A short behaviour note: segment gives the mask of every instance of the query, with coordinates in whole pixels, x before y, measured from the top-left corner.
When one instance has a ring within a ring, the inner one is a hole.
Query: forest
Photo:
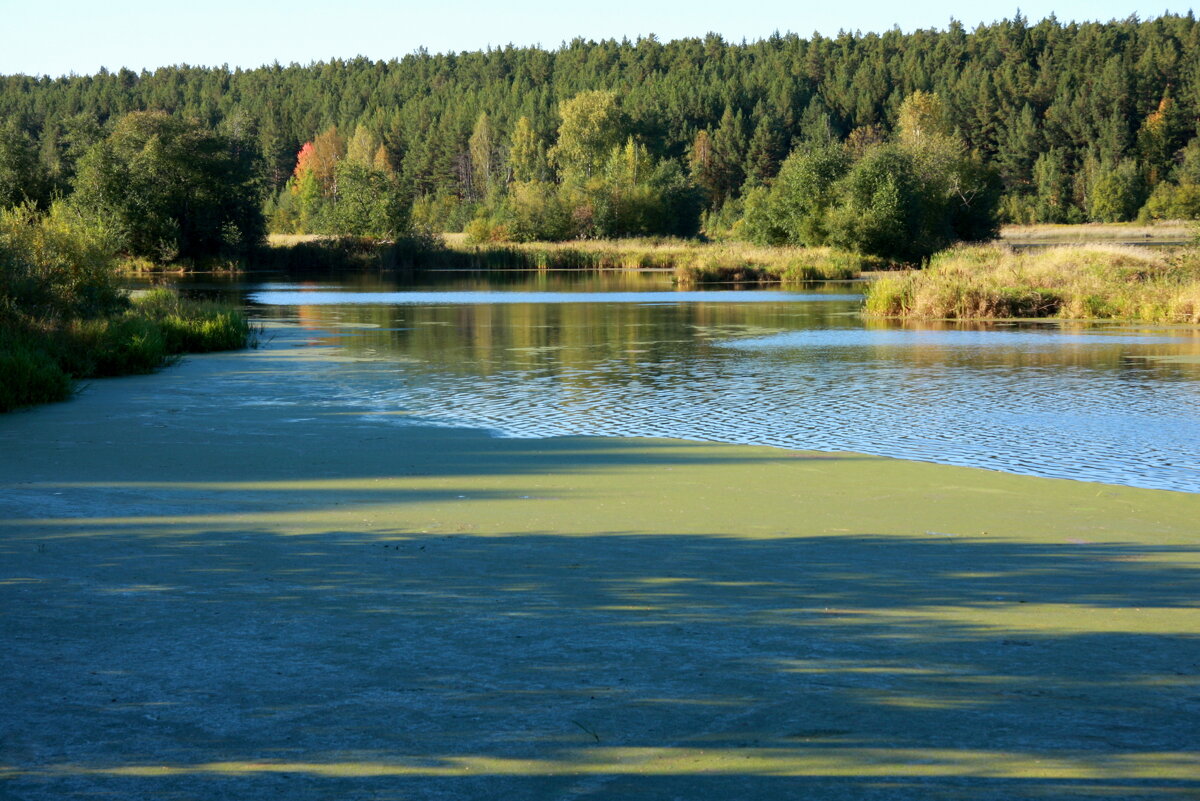
[[[243,249],[266,230],[279,233],[338,233],[390,238],[416,232],[468,231],[476,240],[517,241],[657,234],[745,239],[762,244],[827,244],[908,260],[921,259],[953,240],[988,238],[999,222],[1071,222],[1200,217],[1200,28],[1190,14],[1094,23],[1031,22],[1020,15],[969,31],[954,21],[946,29],[804,37],[789,33],[739,45],[716,36],[667,42],[574,40],[553,50],[522,46],[449,54],[414,53],[392,61],[350,60],[251,69],[181,66],[58,77],[0,76],[0,207],[29,203],[44,210],[59,198],[107,219],[125,220],[125,249],[155,259]],[[155,196],[149,200],[116,191],[132,184]],[[183,221],[177,209],[208,209]]]

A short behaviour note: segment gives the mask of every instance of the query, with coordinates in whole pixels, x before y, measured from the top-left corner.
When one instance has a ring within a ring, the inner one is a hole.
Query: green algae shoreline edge
[[[1196,654],[1200,496],[846,454],[668,441],[595,438],[499,439],[481,431],[364,422],[361,410],[306,401],[294,406],[229,406],[229,393],[279,395],[279,382],[323,370],[324,351],[270,349],[193,358],[159,375],[95,382],[75,401],[0,417],[0,637],[9,647],[0,668],[0,692],[13,702],[2,722],[4,781],[19,798],[55,798],[69,792],[166,799],[232,793],[242,798],[278,798],[281,777],[306,777],[286,794],[301,799],[362,790],[466,798],[549,798],[596,790],[613,797],[722,796],[919,798],[957,788],[975,798],[1184,796],[1196,793]]]

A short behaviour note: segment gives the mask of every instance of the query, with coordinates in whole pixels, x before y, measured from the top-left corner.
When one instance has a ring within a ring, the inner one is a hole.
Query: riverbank
[[[1191,243],[1197,237],[1197,222],[1192,220],[1165,220],[1142,223],[1105,223],[1005,225],[1001,227],[1000,242],[1014,247],[1033,246],[1114,244],[1162,246],[1176,246]]]
[[[28,405],[58,401],[71,396],[76,380],[151,372],[164,366],[182,354],[247,347],[252,334],[248,319],[236,309],[182,298],[170,290],[156,289],[131,298],[120,288],[118,250],[109,233],[84,220],[68,207],[57,203],[49,213],[41,213],[31,204],[0,210],[0,413]]]
[[[232,307],[185,299],[166,289],[157,289],[133,298],[126,309],[91,318],[41,320],[21,317],[0,321],[0,413],[24,406],[65,400],[74,392],[77,382],[85,379],[149,373],[168,365],[182,355],[245,348],[252,342],[252,329],[245,315]]]
[[[1182,798],[1197,792],[1194,662],[1197,495],[1034,478],[856,455],[648,440],[579,438],[497,439],[479,431],[384,423],[335,390],[355,364],[282,328],[268,349],[197,357],[161,374],[93,383],[75,401],[0,417],[0,634],[3,638],[0,781],[25,801],[106,794],[133,799],[407,796],[459,798],[686,797],[925,799],[937,794],[976,798]]]
[[[685,285],[734,282],[771,284],[819,280],[843,280],[857,277],[862,271],[887,266],[880,260],[829,248],[765,247],[735,242],[705,242],[664,238],[552,242],[472,244],[463,236],[446,235],[447,250],[462,262],[458,265],[476,269],[655,269],[672,271],[677,281]]]
[[[349,238],[288,235],[273,235],[253,264],[259,269],[296,270],[300,269],[321,270],[422,268],[482,271],[526,270],[670,270],[679,284],[732,283],[778,284],[820,280],[844,280],[858,277],[864,271],[891,268],[884,260],[827,248],[775,247],[664,238],[515,243],[470,243],[463,234],[444,234],[442,244],[410,245],[397,251],[393,245]]]
[[[1033,251],[1015,251],[994,246],[961,247],[936,255],[926,269],[882,278],[870,285],[864,311],[871,316],[910,319],[1003,319],[1024,318],[1107,319],[1190,324],[1200,323],[1200,255],[1193,249],[1163,252],[1117,245],[1061,246]]]

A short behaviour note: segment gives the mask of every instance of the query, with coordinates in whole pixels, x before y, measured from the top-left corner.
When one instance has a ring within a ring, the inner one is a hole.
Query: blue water
[[[1045,476],[1193,492],[1200,491],[1200,330],[1134,326],[1066,327],[1051,323],[991,327],[897,326],[862,320],[853,284],[818,292],[729,291],[674,292],[667,283],[606,292],[592,281],[573,292],[568,278],[557,278],[553,292],[532,291],[509,278],[499,287],[480,279],[400,291],[396,287],[264,286],[249,292],[260,316],[306,327],[310,344],[333,346],[349,358],[331,364],[324,389],[381,425],[426,424],[485,427],[505,436],[538,437],[561,435],[649,436],[865,453]]]

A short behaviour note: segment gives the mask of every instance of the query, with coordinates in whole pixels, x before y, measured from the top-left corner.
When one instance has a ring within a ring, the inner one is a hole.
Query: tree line
[[[974,210],[991,203],[1004,220],[1058,222],[1200,216],[1200,28],[1191,14],[1095,23],[1031,22],[1020,16],[968,30],[954,21],[946,29],[804,37],[788,34],[737,45],[714,36],[673,41],[573,41],[553,50],[511,47],[453,54],[416,53],[391,61],[352,60],[240,70],[184,66],[61,77],[0,77],[0,205],[49,202],[96,184],[96,147],[118,136],[130,112],[160,111],[216,140],[238,170],[239,190],[264,212],[272,230],[384,233],[407,229],[472,230],[480,237],[547,238],[703,231],[773,241],[869,243],[884,235],[851,226],[852,216],[917,202],[923,220],[891,218],[890,231],[902,224],[940,239],[978,233],[948,199],[970,195]],[[904,134],[904,115],[916,113],[913,98],[924,98],[943,158],[931,161]],[[797,209],[789,222],[781,184],[818,191],[820,209]],[[240,211],[242,222],[222,220],[223,241],[252,235],[253,213]],[[817,168],[831,171],[817,185],[806,183]],[[173,233],[167,223],[153,238],[167,243]],[[210,236],[183,232],[186,242]]]

